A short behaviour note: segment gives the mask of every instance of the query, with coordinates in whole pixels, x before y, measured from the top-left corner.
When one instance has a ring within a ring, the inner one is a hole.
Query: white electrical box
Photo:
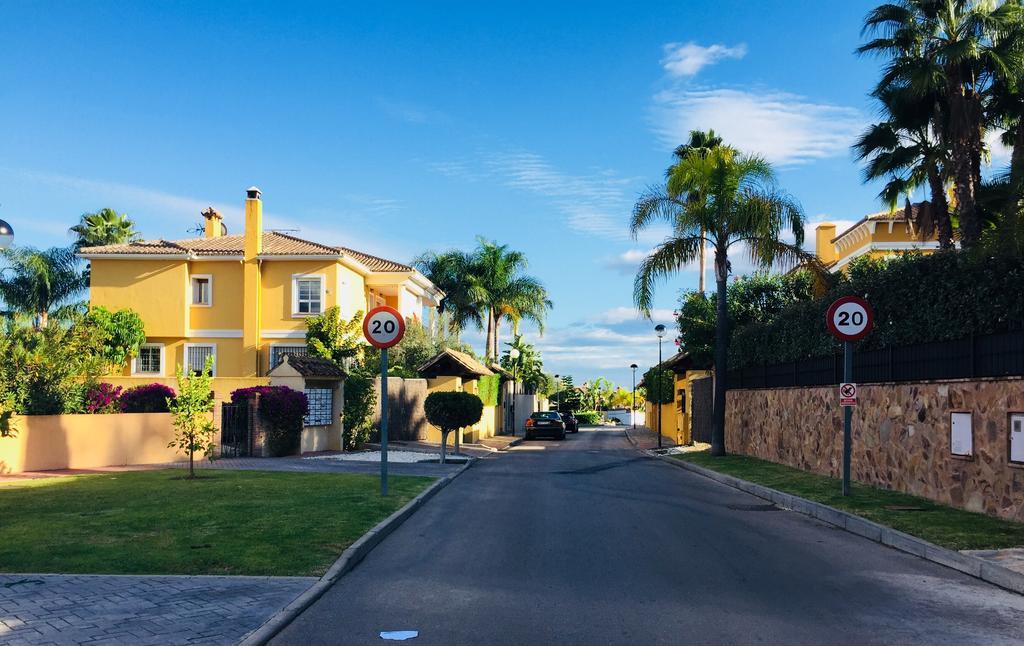
[[[953,412],[951,415],[951,452],[954,455],[965,456],[973,456],[972,414],[964,412]],[[1022,438],[1022,450],[1024,450],[1024,438]]]
[[[1010,415],[1010,461],[1024,463],[1024,413],[1014,413]]]

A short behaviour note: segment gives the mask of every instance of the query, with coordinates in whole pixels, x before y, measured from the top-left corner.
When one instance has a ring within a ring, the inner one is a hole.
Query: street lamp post
[[[0,250],[8,248],[13,241],[14,233],[13,227],[4,220],[0,219]]]
[[[520,355],[519,349],[513,348],[508,351],[512,372],[513,387],[511,409],[511,430],[514,438],[516,435],[516,417],[515,412],[517,389],[517,360]]]
[[[632,398],[631,419],[632,427],[635,431],[636,425],[635,415],[636,409],[636,380],[635,378],[638,365],[634,363],[630,367],[632,371]]]
[[[655,331],[659,341],[659,356],[657,376],[658,392],[657,391],[658,409],[658,448],[662,449],[662,410],[663,406],[661,400],[663,391],[662,376],[662,340],[666,333],[666,327],[660,324],[655,327]]]
[[[555,384],[556,390],[556,411],[561,413],[560,406],[560,375],[556,374],[553,376],[556,382]]]

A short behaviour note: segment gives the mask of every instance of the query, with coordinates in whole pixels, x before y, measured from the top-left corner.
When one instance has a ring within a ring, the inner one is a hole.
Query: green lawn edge
[[[842,510],[953,550],[978,549],[996,549],[1024,546],[1024,524],[955,508],[920,497],[853,482],[850,497],[841,496],[841,483],[839,479],[810,473],[791,467],[743,455],[712,456],[706,451],[673,454],[673,458]]]
[[[266,471],[202,470],[196,480],[185,479],[183,469],[136,471],[31,480],[0,485],[0,572],[47,573],[305,576],[321,576],[349,545],[431,485],[436,477],[390,476],[388,497],[381,498],[377,475]]]

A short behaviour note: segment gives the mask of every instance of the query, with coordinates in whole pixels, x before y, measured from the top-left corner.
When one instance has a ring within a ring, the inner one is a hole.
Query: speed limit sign
[[[363,323],[364,336],[370,344],[380,349],[385,349],[395,345],[404,337],[405,327],[405,321],[398,310],[388,306],[380,306],[370,311],[365,317]]]
[[[873,311],[870,305],[864,299],[854,296],[848,296],[839,299],[832,303],[826,314],[826,324],[831,334],[842,341],[858,341],[869,333],[873,325]]]

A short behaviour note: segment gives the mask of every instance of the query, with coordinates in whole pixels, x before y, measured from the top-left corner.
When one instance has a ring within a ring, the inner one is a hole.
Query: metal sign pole
[[[842,496],[850,496],[852,437],[851,429],[852,417],[852,406],[843,406],[844,423],[843,440],[843,463],[842,486]],[[853,383],[853,343],[849,341],[844,341],[844,383]]]
[[[381,351],[381,415],[380,419],[381,447],[381,496],[388,496],[388,428],[388,349],[384,347]]]

